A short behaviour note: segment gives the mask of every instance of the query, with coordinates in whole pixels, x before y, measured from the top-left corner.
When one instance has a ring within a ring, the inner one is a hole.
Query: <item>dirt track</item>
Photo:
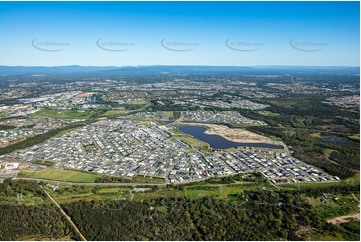
[[[338,217],[331,219],[328,220],[329,223],[335,224],[339,224],[348,222],[347,218],[353,218],[355,220],[359,221],[360,219],[360,212],[358,212],[353,214]]]

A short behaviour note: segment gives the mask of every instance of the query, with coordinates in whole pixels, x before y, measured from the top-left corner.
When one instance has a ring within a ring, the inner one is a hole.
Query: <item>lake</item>
[[[209,144],[211,148],[216,149],[224,149],[233,148],[241,146],[252,147],[264,148],[277,149],[283,149],[283,146],[280,146],[267,143],[242,143],[230,141],[218,135],[212,135],[203,133],[208,129],[198,126],[177,126],[177,128],[181,131]]]

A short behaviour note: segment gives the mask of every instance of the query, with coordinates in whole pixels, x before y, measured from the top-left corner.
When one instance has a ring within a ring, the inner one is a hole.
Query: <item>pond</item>
[[[92,99],[92,103],[97,103],[98,102],[97,97],[98,96],[93,96]]]
[[[184,133],[191,135],[196,138],[200,140],[209,144],[211,148],[216,149],[224,149],[233,148],[241,146],[252,147],[264,148],[277,149],[283,149],[283,146],[275,145],[267,143],[242,143],[230,141],[218,135],[213,135],[204,133],[207,129],[203,127],[197,126],[177,126],[178,129]]]

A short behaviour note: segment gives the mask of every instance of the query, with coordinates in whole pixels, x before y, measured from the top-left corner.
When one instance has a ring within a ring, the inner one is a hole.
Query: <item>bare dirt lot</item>
[[[359,221],[360,219],[360,212],[358,212],[353,214],[338,217],[331,219],[328,220],[329,223],[335,224],[339,224],[348,222],[347,218],[353,218],[355,220]]]

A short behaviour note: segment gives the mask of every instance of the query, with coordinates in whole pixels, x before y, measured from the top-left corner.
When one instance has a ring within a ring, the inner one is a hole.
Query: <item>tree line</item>
[[[61,205],[71,217],[82,233],[87,235],[87,239],[92,240],[302,240],[297,234],[300,226],[308,226],[320,233],[337,233],[337,228],[327,223],[313,211],[311,205],[304,201],[299,195],[288,192],[252,191],[246,191],[242,194],[235,194],[232,199],[219,199],[212,197],[205,197],[197,199],[182,198],[158,198],[153,200],[140,202],[134,201],[93,201],[89,202],[83,201]]]

